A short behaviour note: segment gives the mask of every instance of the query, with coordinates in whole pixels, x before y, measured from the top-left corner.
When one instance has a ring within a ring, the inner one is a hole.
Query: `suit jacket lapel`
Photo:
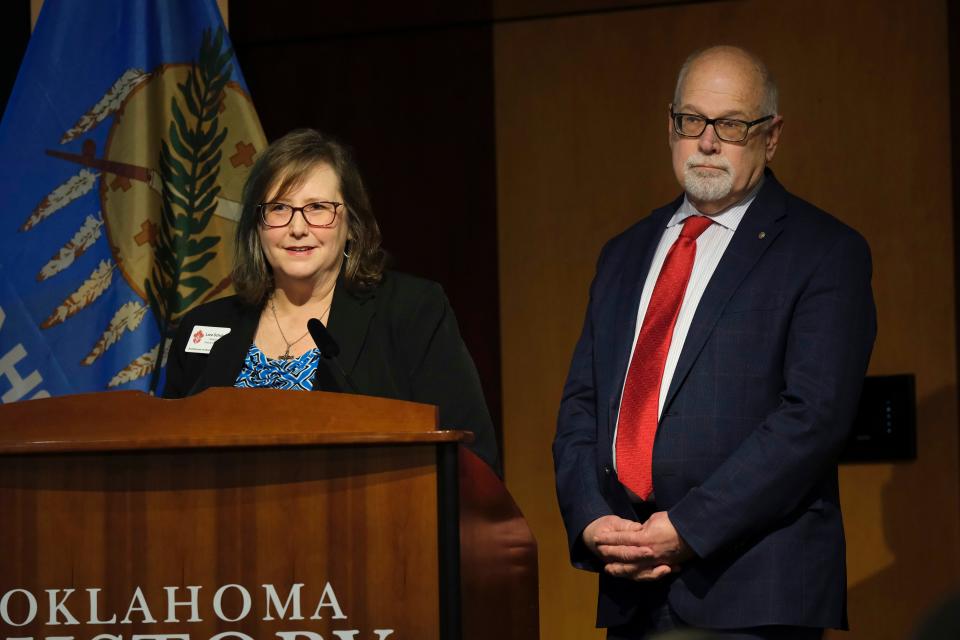
[[[708,284],[699,303],[684,343],[668,392],[661,415],[665,415],[666,411],[700,353],[729,300],[747,275],[782,230],[783,219],[786,214],[785,191],[768,169],[764,185],[746,212]]]
[[[336,288],[328,322],[328,330],[340,348],[338,360],[348,374],[354,369],[365,342],[370,323],[375,313],[376,306],[375,301],[377,290],[361,292],[349,291],[341,278]]]
[[[635,333],[638,308],[644,286],[657,246],[670,218],[682,202],[682,196],[670,204],[653,211],[649,216],[650,230],[638,240],[621,271],[618,289],[613,350],[615,367],[610,400],[611,420],[618,404],[632,350]]]
[[[192,394],[211,387],[232,387],[242,368],[247,352],[254,339],[262,308],[243,305],[235,320],[230,323],[231,331],[216,342],[207,358],[205,369],[193,386],[190,392]]]

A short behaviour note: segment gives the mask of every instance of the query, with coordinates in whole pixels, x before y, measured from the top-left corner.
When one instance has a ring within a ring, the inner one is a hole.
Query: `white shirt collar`
[[[731,231],[736,231],[740,222],[762,186],[764,182],[763,176],[760,181],[741,201],[714,215],[709,216],[714,223],[718,224]],[[667,225],[668,228],[681,223],[691,216],[696,215],[703,215],[692,204],[685,194],[682,204],[673,215]]]

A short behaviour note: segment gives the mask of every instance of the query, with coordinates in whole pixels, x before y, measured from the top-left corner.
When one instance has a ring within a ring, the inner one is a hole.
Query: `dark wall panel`
[[[0,34],[6,54],[0,60],[0,114],[4,111],[26,49],[30,34],[30,5],[29,0],[17,0],[5,4],[3,10],[3,18],[0,22]]]
[[[363,33],[383,33],[404,30],[444,30],[456,25],[468,23],[489,23],[493,11],[491,0],[418,0],[403,2],[388,0],[356,0],[349,2],[323,2],[315,0],[272,0],[268,2],[230,1],[230,30],[233,38],[245,41],[272,42],[329,37],[341,37]]]

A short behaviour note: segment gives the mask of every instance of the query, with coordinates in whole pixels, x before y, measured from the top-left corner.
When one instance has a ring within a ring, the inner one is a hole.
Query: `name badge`
[[[198,353],[209,354],[214,344],[222,337],[230,332],[232,328],[226,327],[222,327],[195,325],[192,330],[191,335],[186,344],[185,352],[190,353]]]

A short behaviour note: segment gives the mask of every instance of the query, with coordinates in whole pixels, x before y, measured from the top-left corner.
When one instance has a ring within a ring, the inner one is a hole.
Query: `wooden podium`
[[[528,527],[498,477],[462,445],[469,433],[438,430],[436,407],[357,395],[256,390],[213,389],[184,400],[162,400],[134,391],[49,398],[0,406],[0,634],[5,638],[65,638],[107,640],[122,638],[337,640],[538,639],[537,549]]]

